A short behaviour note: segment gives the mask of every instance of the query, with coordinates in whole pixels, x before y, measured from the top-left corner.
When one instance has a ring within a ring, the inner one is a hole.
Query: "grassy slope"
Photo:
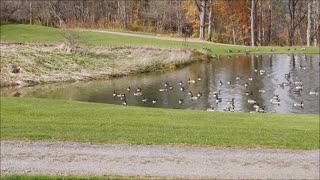
[[[39,140],[72,141],[104,143],[154,144],[176,144],[245,147],[286,148],[311,149],[319,149],[319,115],[301,115],[293,114],[289,115],[279,114],[259,114],[237,113],[214,113],[202,111],[197,111],[132,107],[57,100],[35,99],[7,97],[1,97],[1,140]]]
[[[241,50],[242,55],[245,49],[250,49],[254,53],[270,53],[270,47],[259,47],[259,51],[255,48],[240,46],[218,45],[209,44],[203,43],[194,43],[188,42],[188,47],[185,43],[176,41],[153,39],[149,38],[133,37],[116,35],[104,33],[94,32],[79,32],[82,42],[88,45],[93,46],[124,46],[122,45],[131,46],[149,46],[167,48],[182,48],[186,47],[194,48],[198,49],[207,48],[211,50],[212,55],[218,55],[229,54],[226,49],[231,49],[235,52],[238,50]],[[63,38],[57,29],[40,26],[30,25],[0,25],[1,35],[1,41],[6,42],[27,42],[50,43],[59,43],[63,42]],[[294,53],[302,53],[319,54],[319,48],[315,47],[309,47],[306,51],[302,51],[300,47],[296,47],[298,50]],[[288,47],[274,47],[277,49],[276,53],[288,53]],[[232,55],[237,53],[231,53]]]
[[[0,180],[119,180],[132,179],[130,180],[137,179],[145,179],[147,178],[137,177],[131,177],[113,176],[99,176],[101,177],[95,176],[58,176],[40,175],[1,175]]]

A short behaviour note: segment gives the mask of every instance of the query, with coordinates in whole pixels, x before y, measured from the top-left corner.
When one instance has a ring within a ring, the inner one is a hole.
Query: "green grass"
[[[89,46],[104,46],[108,47],[113,46],[140,46],[168,48],[186,48],[184,47],[199,49],[208,48],[211,54],[215,56],[224,55],[229,54],[227,55],[244,54],[244,49],[249,49],[253,53],[257,54],[272,53],[293,53],[320,54],[320,51],[318,47],[310,47],[303,51],[302,51],[300,46],[295,47],[291,47],[289,52],[287,49],[290,47],[260,47],[255,48],[242,46],[219,45],[200,43],[188,42],[186,47],[186,43],[182,42],[167,40],[162,40],[149,38],[135,37],[126,36],[103,33],[95,32],[79,32],[80,38],[83,43]],[[42,43],[61,43],[64,41],[59,29],[33,25],[27,25],[8,24],[4,25],[0,25],[1,35],[1,42],[19,42]],[[270,52],[270,48],[275,48],[278,49],[274,52]],[[227,49],[231,49],[234,53],[227,53]],[[297,51],[293,51],[293,48],[297,48]],[[240,53],[237,53],[237,50],[240,50]]]
[[[265,148],[319,149],[319,115],[277,114],[220,113],[216,112],[164,109],[122,106],[58,100],[5,97],[1,97],[1,140],[35,140],[58,141],[69,141],[103,143],[154,144],[204,145],[212,146],[235,147],[254,148],[258,147]]]
[[[146,178],[131,177],[113,176],[89,176],[58,176],[40,175],[1,175],[0,180],[114,180],[139,179],[144,179]]]

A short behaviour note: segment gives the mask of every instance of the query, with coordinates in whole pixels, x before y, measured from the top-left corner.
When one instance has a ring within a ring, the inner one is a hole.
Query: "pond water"
[[[123,105],[125,101],[128,106],[160,107],[165,108],[206,110],[212,108],[217,111],[255,112],[278,113],[294,113],[319,114],[319,73],[320,61],[319,55],[305,56],[307,55],[264,55],[260,56],[223,57],[218,60],[207,62],[193,64],[178,70],[172,71],[147,73],[110,80],[85,82],[60,85],[49,85],[20,89],[18,93],[11,90],[4,90],[1,95],[20,95],[26,97],[35,97],[72,100]],[[141,96],[133,95],[137,91],[137,87],[141,89]],[[114,91],[116,96],[122,96],[119,94],[126,94],[126,98],[116,97],[113,96]],[[184,91],[181,91],[180,81],[183,83]],[[220,94],[216,94],[220,89]],[[126,90],[130,87],[131,91]],[[189,92],[192,92],[193,97]]]

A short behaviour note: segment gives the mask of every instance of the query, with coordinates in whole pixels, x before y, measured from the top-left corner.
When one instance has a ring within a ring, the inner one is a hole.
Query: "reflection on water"
[[[286,113],[308,113],[319,114],[319,96],[312,93],[318,94],[319,88],[319,56],[289,55],[266,55],[264,56],[257,56],[225,57],[212,62],[194,64],[179,70],[167,72],[158,72],[120,78],[112,80],[98,81],[76,83],[67,85],[50,85],[23,89],[18,92],[21,96],[30,97],[36,97],[73,100],[117,104],[123,104],[124,100],[119,97],[113,97],[114,90],[117,94],[126,94],[126,104],[132,106],[141,106],[184,109],[194,109],[205,110],[214,106],[214,111],[232,111],[249,112],[256,111],[254,106],[259,106],[258,110],[267,112]],[[7,90],[3,90],[2,95],[14,95],[17,91]],[[274,95],[278,95],[280,104],[276,103],[272,104],[271,102]],[[141,88],[142,96],[135,96],[134,93],[137,88]],[[181,91],[179,83],[181,80],[186,91]],[[188,79],[195,80],[195,83],[188,83]],[[193,93],[194,99],[189,95],[189,91]],[[201,94],[200,98],[196,99],[197,93]],[[178,103],[180,99],[184,102],[182,104]],[[130,85],[131,91],[126,91]],[[157,100],[154,105],[151,100]],[[169,90],[169,86],[172,86],[173,90]],[[220,89],[220,95],[216,94]],[[248,100],[253,103],[249,105]],[[147,98],[146,102],[141,101]],[[165,83],[169,84],[165,88]],[[303,85],[298,84],[301,81]],[[301,101],[303,105],[301,108]]]

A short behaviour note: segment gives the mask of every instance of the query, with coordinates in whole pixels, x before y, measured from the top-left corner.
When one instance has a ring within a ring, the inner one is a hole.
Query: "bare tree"
[[[210,0],[209,3],[209,16],[208,31],[208,38],[207,40],[211,41],[212,37],[213,25],[214,18],[213,20],[213,0]]]
[[[251,18],[250,16],[251,22],[251,45],[252,47],[255,46],[254,37],[254,8],[255,4],[254,1],[256,0],[251,0]]]
[[[308,6],[307,21],[307,45],[309,48],[310,44],[310,36],[311,22],[311,3],[309,0],[307,6]]]
[[[196,8],[200,15],[200,32],[199,39],[204,40],[205,38],[205,22],[206,18],[205,20],[206,14],[206,0],[201,0],[201,4],[200,6],[197,0],[194,0],[194,5],[195,3]]]

